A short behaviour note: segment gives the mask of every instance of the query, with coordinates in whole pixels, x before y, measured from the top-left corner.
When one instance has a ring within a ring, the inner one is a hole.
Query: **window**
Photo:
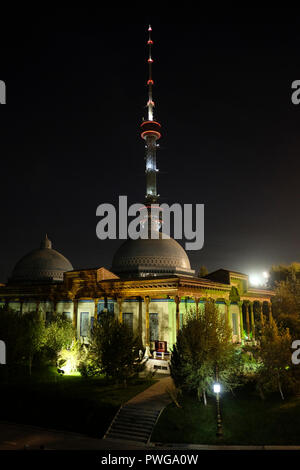
[[[46,313],[46,318],[45,316],[46,323],[49,323],[51,321],[52,317],[52,312],[48,311]]]
[[[108,309],[108,312],[112,314],[114,314],[114,302],[112,301],[108,301],[108,307],[107,305]]]
[[[158,313],[150,313],[149,316],[150,337],[150,342],[156,341],[159,340],[159,326]]]
[[[112,300],[108,300],[107,303],[107,307],[105,307],[105,302],[103,301],[99,301],[98,304],[98,308],[97,313],[100,314],[107,308],[107,312],[114,314],[114,301]]]
[[[71,321],[72,320],[71,313],[72,312],[63,312],[63,313],[67,318],[67,319]]]
[[[232,313],[232,325],[233,335],[238,335],[238,317],[237,313]]]
[[[123,313],[123,323],[127,325],[131,332],[133,332],[133,313]]]
[[[89,332],[89,312],[81,312],[80,315],[80,336],[84,337],[88,336]]]

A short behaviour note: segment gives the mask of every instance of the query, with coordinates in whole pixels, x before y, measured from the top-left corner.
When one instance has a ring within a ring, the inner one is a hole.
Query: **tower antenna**
[[[149,35],[148,42],[147,41],[149,53],[148,56],[148,79],[147,83],[148,87],[148,100],[147,104],[148,110],[148,119],[149,121],[153,121],[153,116],[154,104],[152,94],[152,87],[154,83],[152,77],[152,66],[153,60],[151,55],[153,42],[151,35],[152,29],[150,24],[148,28]]]
[[[149,52],[148,57],[148,78],[147,82],[148,90],[148,100],[147,104],[148,112],[148,119],[143,121],[141,125],[141,136],[145,141],[146,153],[145,157],[146,163],[146,202],[150,204],[157,202],[159,197],[157,193],[156,177],[158,170],[156,166],[156,155],[157,141],[161,136],[161,125],[158,121],[154,120],[153,112],[154,108],[154,103],[152,93],[152,88],[154,84],[152,76],[152,63],[153,65],[152,52],[153,41],[151,36],[152,30],[151,24],[149,25],[148,30],[149,35],[147,44]]]

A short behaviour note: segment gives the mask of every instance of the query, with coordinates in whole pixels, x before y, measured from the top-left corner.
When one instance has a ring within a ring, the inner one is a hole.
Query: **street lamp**
[[[219,395],[221,390],[221,385],[218,383],[214,383],[213,386],[213,390],[215,394],[216,392],[217,413],[217,435],[218,437],[222,436],[223,433],[222,428],[222,424],[220,410],[220,399]]]

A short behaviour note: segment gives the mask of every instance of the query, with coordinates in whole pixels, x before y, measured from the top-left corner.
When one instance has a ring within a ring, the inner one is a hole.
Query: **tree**
[[[63,314],[57,313],[52,316],[51,321],[46,325],[45,330],[44,350],[45,350],[48,357],[56,362],[60,351],[65,348],[70,348],[74,339],[75,334],[73,325],[71,321]]]
[[[29,312],[21,315],[20,312],[17,312],[6,306],[1,308],[0,313],[0,325],[1,339],[5,342],[7,350],[7,363],[8,367],[18,364],[26,363],[29,369],[29,373],[31,376],[32,365],[34,357],[42,348],[44,344],[44,323],[40,316],[35,313],[37,312]]]
[[[90,366],[116,381],[122,381],[126,384],[127,379],[143,369],[142,362],[139,356],[139,351],[141,347],[140,338],[136,337],[126,324],[120,322],[109,313],[102,313],[99,322],[94,323],[89,346],[89,352],[87,360]]]
[[[35,312],[31,312],[20,315],[19,319],[21,328],[20,335],[18,339],[21,345],[20,347],[23,357],[28,364],[29,368],[29,373],[31,376],[33,357],[40,351],[44,345],[45,339],[45,324],[43,319]]]
[[[194,311],[189,314],[187,320],[178,334],[177,341],[173,348],[170,367],[172,376],[176,386],[188,391],[196,391],[199,399],[201,395],[205,405],[207,402],[207,393],[211,391],[213,382],[216,380],[216,372],[223,387],[231,389],[237,384],[234,378],[234,367],[236,364],[236,348],[232,342],[232,331],[224,315],[220,313],[218,308],[213,301],[205,302],[205,307],[197,316]]]
[[[203,278],[201,277],[205,277],[208,273],[208,268],[207,270],[206,266],[202,265],[203,266],[200,266],[198,273],[198,277]]]
[[[265,396],[263,392],[271,392],[278,390],[283,401],[284,399],[284,388],[289,391],[295,386],[297,379],[294,373],[294,369],[291,364],[291,347],[292,339],[288,329],[283,327],[279,328],[275,320],[271,318],[270,322],[265,324],[262,329],[258,348],[253,348],[257,358],[259,365],[257,376],[257,387],[263,400]]]
[[[285,267],[280,266],[272,268],[272,272],[271,274],[275,288],[275,295],[272,301],[272,309],[273,315],[279,325],[285,328],[289,328],[292,339],[298,339],[300,336],[300,276],[299,266],[294,262],[291,266]]]
[[[21,363],[22,354],[21,351],[21,335],[20,314],[11,309],[7,306],[0,306],[0,339],[5,342],[6,348],[6,360],[7,364],[5,367],[5,372],[11,366],[16,364]]]

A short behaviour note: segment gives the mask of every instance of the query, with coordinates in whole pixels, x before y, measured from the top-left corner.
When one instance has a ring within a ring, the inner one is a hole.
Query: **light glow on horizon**
[[[256,287],[266,287],[269,277],[269,273],[265,271],[261,273],[251,273],[249,276],[249,282],[251,286]]]

